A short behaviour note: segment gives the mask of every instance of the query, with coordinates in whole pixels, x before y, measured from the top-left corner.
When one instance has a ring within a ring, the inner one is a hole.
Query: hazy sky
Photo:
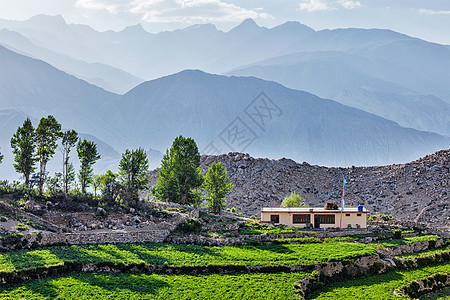
[[[140,23],[150,32],[176,29],[199,23],[214,23],[220,29],[227,31],[246,18],[252,18],[260,25],[271,27],[290,20],[298,21],[315,29],[351,27],[370,28],[384,28],[393,30],[426,40],[450,45],[450,0],[261,0],[99,0],[0,0],[0,18],[23,20],[37,14],[62,15],[68,23],[76,23],[87,24],[98,30],[103,31],[108,29],[119,30],[129,25]]]

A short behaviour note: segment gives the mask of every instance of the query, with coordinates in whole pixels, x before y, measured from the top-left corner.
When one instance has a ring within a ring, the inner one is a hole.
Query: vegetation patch
[[[421,236],[407,237],[406,238],[390,240],[391,241],[385,241],[381,243],[379,243],[380,246],[387,247],[395,247],[401,245],[405,245],[414,243],[427,241],[431,242],[435,242],[440,239],[440,237],[435,235],[425,235]]]
[[[243,246],[231,246],[213,247],[193,245],[175,245],[161,244],[81,245],[48,247],[42,249],[13,251],[0,254],[0,272],[10,272],[31,269],[38,267],[58,265],[65,262],[95,263],[108,262],[127,265],[136,264],[158,265],[175,267],[190,266],[275,266],[310,265],[317,262],[322,263],[330,261],[347,259],[375,254],[375,248],[368,245],[353,243],[322,243],[320,244],[297,244],[275,245]]]
[[[429,250],[424,251],[420,252],[412,253],[396,256],[396,258],[401,259],[408,259],[426,257],[432,255],[445,253],[449,253],[450,255],[450,245],[447,245],[446,247]]]
[[[326,285],[323,289],[317,291],[311,294],[307,299],[381,299],[386,300],[393,299],[399,299],[399,297],[393,294],[393,290],[418,279],[432,275],[441,272],[450,272],[450,263],[447,262],[443,264],[423,267],[411,270],[394,271],[384,274],[354,280],[350,280]]]
[[[134,299],[272,299],[298,299],[294,294],[293,283],[305,277],[306,273],[245,274],[225,275],[214,274],[202,275],[173,275],[143,274],[115,274],[93,273],[85,273],[68,276],[32,281],[24,284],[0,288],[0,299]]]

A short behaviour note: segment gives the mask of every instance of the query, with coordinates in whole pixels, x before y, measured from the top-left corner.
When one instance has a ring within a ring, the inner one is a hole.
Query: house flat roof
[[[261,212],[274,213],[274,212],[293,213],[340,213],[342,209],[334,210],[326,210],[322,207],[280,207],[276,208],[272,207],[266,207],[261,209]],[[343,213],[367,213],[369,212],[364,206],[363,211],[358,211],[358,207],[344,207]]]

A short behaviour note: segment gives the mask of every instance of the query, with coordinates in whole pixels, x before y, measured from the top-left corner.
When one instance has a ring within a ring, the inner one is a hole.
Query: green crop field
[[[28,282],[27,283],[6,288],[0,287],[0,299],[139,299],[276,299],[295,299],[294,294],[293,283],[302,279],[307,273],[246,274],[230,275],[209,274],[205,275],[178,275],[134,274],[81,273],[57,278],[50,278]]]
[[[176,266],[243,265],[275,266],[298,265],[309,265],[315,262],[323,262],[346,259],[374,254],[376,250],[372,245],[353,243],[318,243],[316,244],[293,244],[250,246],[234,246],[212,247],[192,245],[144,244],[122,244],[118,245],[108,244],[103,245],[59,246],[33,250],[24,250],[0,253],[0,272],[9,272],[30,269],[38,267],[59,265],[69,261],[93,263],[105,261],[110,262],[127,264],[140,263],[157,265]]]
[[[419,269],[395,271],[388,273],[355,280],[351,280],[327,285],[326,287],[310,295],[309,299],[378,299],[386,300],[391,299],[401,299],[394,295],[392,291],[414,280],[432,275],[438,272],[450,272],[450,263],[447,263],[438,265],[419,268]]]
[[[424,295],[421,298],[421,300],[450,300],[450,287],[449,287],[438,291]]]
[[[450,245],[448,245],[446,246],[441,248],[424,251],[415,253],[406,254],[398,256],[396,257],[406,259],[422,257],[440,253],[449,252],[450,252]]]
[[[429,241],[435,241],[439,239],[439,236],[433,235],[424,235],[422,236],[408,237],[406,238],[398,239],[387,241],[380,242],[379,244],[385,247],[393,247],[401,245],[410,244],[418,242]]]

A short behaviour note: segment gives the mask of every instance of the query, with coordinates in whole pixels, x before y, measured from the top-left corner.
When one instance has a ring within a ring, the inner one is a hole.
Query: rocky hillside
[[[202,171],[206,172],[208,166],[213,162],[221,162],[228,171],[228,175],[234,185],[234,189],[227,197],[226,207],[234,207],[245,214],[258,215],[261,207],[275,207],[280,206],[281,200],[293,190],[302,196],[310,206],[322,206],[327,202],[340,203],[342,192],[342,179],[345,174],[347,180],[346,189],[346,205],[353,206],[361,204],[365,206],[373,213],[391,214],[399,218],[404,218],[428,223],[433,226],[442,227],[450,227],[450,204],[449,200],[450,180],[450,150],[443,150],[407,164],[367,167],[333,168],[323,167],[306,163],[298,163],[289,159],[272,160],[252,157],[247,154],[237,153],[232,153],[216,156],[202,156],[201,165]],[[152,184],[156,183],[157,172],[153,170],[150,174]]]

